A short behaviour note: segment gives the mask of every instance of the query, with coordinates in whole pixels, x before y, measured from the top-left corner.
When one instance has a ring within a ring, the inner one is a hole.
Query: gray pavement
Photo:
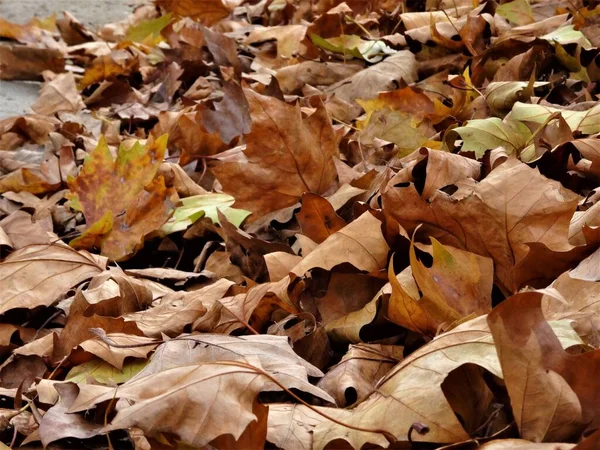
[[[121,20],[128,15],[136,4],[142,2],[138,0],[6,0],[0,0],[0,18],[16,23],[25,23],[34,16],[45,18],[56,12],[59,18],[64,10],[68,11],[84,24],[92,29],[97,26]],[[0,119],[29,112],[29,107],[37,97],[40,84],[35,82],[5,81],[0,81]]]

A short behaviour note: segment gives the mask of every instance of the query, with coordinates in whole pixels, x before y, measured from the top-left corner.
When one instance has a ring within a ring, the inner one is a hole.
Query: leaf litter
[[[0,119],[0,440],[11,447],[148,449],[255,448],[307,449],[354,448],[585,450],[600,448],[600,263],[600,54],[600,5],[579,0],[448,1],[230,0],[158,0],[138,6],[127,19],[89,31],[68,12],[22,25],[0,20],[2,78],[44,81],[30,115]]]

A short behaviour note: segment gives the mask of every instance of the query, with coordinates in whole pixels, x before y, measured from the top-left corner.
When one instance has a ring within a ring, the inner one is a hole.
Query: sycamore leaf
[[[503,81],[499,82],[492,82],[486,87],[485,94],[485,98],[490,107],[497,111],[510,111],[514,104],[518,101],[528,100],[533,94],[533,89],[548,85],[548,82],[536,82],[532,83],[521,81]]]
[[[354,35],[344,35],[337,37],[325,39],[315,34],[311,33],[309,36],[312,42],[320,48],[333,52],[342,54],[346,57],[350,58],[360,58],[373,63],[380,61],[383,54],[392,54],[396,52],[389,47],[382,41],[364,41],[360,36]]]
[[[318,267],[330,269],[339,264],[348,263],[360,270],[369,271],[369,272],[384,269],[389,249],[381,230],[381,222],[367,211],[357,219],[330,236],[290,271],[298,276],[303,276],[308,270]]]
[[[223,187],[223,191],[235,197],[236,205],[260,215],[295,204],[304,192],[324,193],[335,184],[336,172],[333,157],[337,155],[339,138],[332,128],[330,119],[323,105],[318,106],[316,111],[307,118],[302,118],[299,105],[290,105],[274,98],[265,96],[248,89],[244,89],[250,105],[250,111],[252,118],[252,131],[246,137],[247,146],[244,152],[247,162],[224,162],[212,169]]]
[[[574,356],[564,351],[555,327],[545,319],[541,308],[543,292],[523,292],[504,301],[489,314],[488,321],[498,353],[516,421],[522,436],[535,441],[546,440],[567,440],[588,425],[599,424],[598,381],[596,374],[600,368],[600,349]]]
[[[348,103],[352,103],[356,99],[367,99],[376,97],[379,92],[393,90],[402,79],[407,84],[416,81],[417,77],[416,68],[417,64],[414,56],[411,52],[405,51],[400,51],[378,63],[353,75],[347,79],[341,81],[329,87],[327,91],[337,94],[335,95]]]
[[[312,450],[312,428],[322,421],[323,417],[313,410],[304,405],[298,404],[279,403],[275,404],[269,404],[268,426],[267,433],[267,440],[283,450]]]
[[[164,135],[154,142],[143,145],[137,141],[130,150],[121,145],[116,159],[114,159],[104,139],[100,140],[95,150],[87,156],[82,169],[77,178],[68,178],[68,184],[71,191],[70,198],[72,207],[83,212],[88,226],[81,236],[71,241],[71,245],[77,248],[86,248],[99,247],[104,255],[116,261],[126,259],[143,246],[144,236],[158,229],[168,220],[177,197],[174,189],[165,187],[163,176],[155,177],[158,168],[163,161],[168,136]]]
[[[128,76],[136,62],[126,50],[119,50],[107,55],[101,55],[92,61],[92,62],[87,68],[82,78],[78,84],[79,89],[85,88],[95,83],[110,79],[120,75]]]
[[[512,153],[523,148],[532,134],[525,125],[519,122],[504,121],[495,117],[484,119],[476,119],[468,121],[464,126],[455,128],[451,131],[457,133],[462,138],[463,142],[462,151],[473,151],[478,159],[482,157],[487,150],[502,146],[510,153]]]
[[[76,112],[86,107],[80,94],[77,89],[74,77],[72,73],[66,73],[64,74],[59,74],[53,79],[44,84],[40,92],[40,96],[31,107],[37,114],[44,115],[51,115],[59,111]]]
[[[207,362],[228,361],[236,361],[250,364],[254,361],[260,361],[260,367],[270,374],[283,385],[311,394],[333,404],[334,399],[324,391],[308,382],[308,377],[322,377],[323,373],[295,353],[288,342],[288,337],[265,335],[239,337],[204,333],[200,335],[182,335],[182,339],[167,342],[158,347],[150,362],[132,381],[179,366],[185,366]],[[279,391],[280,387],[270,382],[262,388],[266,391]]]
[[[231,208],[235,201],[233,197],[226,194],[208,193],[205,194],[187,197],[181,200],[181,205],[176,208],[171,218],[160,229],[161,233],[168,234],[183,230],[188,227],[201,217],[206,217],[211,219],[215,223],[219,223],[217,210],[220,210],[232,224],[238,227],[251,212],[240,209]]]
[[[368,124],[360,133],[360,142],[367,144],[371,144],[377,138],[394,143],[403,151],[401,157],[417,149],[427,143],[429,139],[436,134],[435,130],[428,120],[419,120],[402,111],[384,108],[376,111],[370,115]]]
[[[352,345],[339,363],[332,367],[323,379],[317,385],[331,394],[335,398],[337,406],[346,407],[361,401],[370,394],[378,381],[385,375],[399,362],[403,359],[403,346],[368,344]]]
[[[592,46],[590,42],[581,31],[575,30],[573,25],[565,25],[548,33],[539,38],[552,42],[556,42],[562,45],[571,44],[578,44],[587,49]]]
[[[426,267],[416,256],[413,242],[410,249],[410,261],[413,275],[423,295],[420,303],[430,316],[442,323],[448,324],[466,317],[472,314],[481,315],[488,313],[491,309],[491,294],[493,282],[493,261],[489,258],[484,257],[452,247],[443,245],[431,236],[433,263],[431,267]]]
[[[595,247],[593,242],[577,247],[570,244],[568,240],[570,222],[580,197],[557,182],[544,177],[540,172],[515,159],[509,159],[501,164],[479,183],[466,183],[451,196],[440,191],[427,203],[418,194],[413,185],[406,187],[391,187],[383,193],[384,208],[391,212],[392,217],[411,233],[419,223],[428,232],[444,244],[462,249],[494,259],[495,283],[510,292],[515,292],[524,285],[544,286],[570,267]],[[539,264],[540,258],[544,258],[546,264]]]
[[[408,329],[424,335],[434,336],[437,332],[439,323],[432,319],[419,300],[419,296],[418,287],[415,282],[410,267],[396,275],[394,271],[393,257],[389,263],[388,276],[391,292],[388,304],[388,316],[391,321]]]
[[[344,227],[346,223],[342,218],[338,216],[330,202],[317,194],[305,193],[302,197],[302,207],[296,216],[301,228],[303,234],[317,243],[321,243],[331,235]]]

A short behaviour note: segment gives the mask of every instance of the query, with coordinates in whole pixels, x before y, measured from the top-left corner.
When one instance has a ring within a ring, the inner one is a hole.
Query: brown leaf
[[[87,67],[83,77],[78,84],[78,89],[83,89],[93,84],[119,76],[119,75],[128,76],[131,72],[135,64],[135,60],[126,50],[118,50],[107,55],[102,55],[93,60],[91,64]]]
[[[306,193],[302,197],[302,207],[296,216],[301,228],[302,233],[317,243],[321,243],[331,235],[344,227],[346,223],[342,218],[338,216],[329,201],[316,194]]]
[[[174,337],[182,333],[185,327],[204,317],[211,305],[223,297],[232,283],[225,279],[221,279],[213,284],[194,292],[186,293],[174,293],[165,296],[150,309],[128,314],[124,317],[133,324],[137,324],[146,336],[160,338],[163,334]]]
[[[568,241],[569,224],[579,198],[576,194],[563,188],[558,182],[546,178],[537,171],[516,160],[508,160],[496,168],[481,183],[472,185],[467,183],[451,196],[438,191],[429,204],[422,200],[412,186],[404,188],[388,188],[383,194],[384,207],[407,231],[412,231],[419,222],[426,224],[423,230],[435,230],[433,235],[442,243],[464,249],[483,256],[491,257],[495,263],[495,279],[508,291],[514,291],[526,283],[541,285],[565,270],[585,253],[587,247],[573,247]],[[542,253],[561,255],[556,265],[539,266],[538,259]]]
[[[571,355],[563,349],[559,340],[543,315],[541,306],[542,292],[525,292],[513,296],[494,309],[489,315],[488,320],[498,352],[516,421],[522,435],[533,440],[565,440],[581,431],[586,424],[592,427],[598,422],[598,383],[594,374],[600,368],[600,351],[594,351],[578,355]]]
[[[388,314],[389,320],[408,329],[426,335],[433,336],[438,332],[439,323],[432,318],[427,311],[424,304],[420,302],[418,287],[413,277],[411,268],[409,267],[397,275],[394,273],[393,257],[389,265],[388,276],[391,289],[391,293],[388,305]]]
[[[141,336],[131,335],[120,333],[113,333],[105,335],[111,344],[114,344],[125,347],[117,347],[110,345],[104,340],[99,337],[95,337],[84,341],[79,344],[83,350],[100,358],[117,368],[117,369],[122,370],[124,362],[126,358],[135,358],[146,359],[149,353],[154,350],[158,344],[153,339]],[[145,346],[141,345],[149,344]]]
[[[75,248],[85,248],[100,247],[104,255],[114,260],[122,260],[128,258],[143,246],[145,236],[159,228],[167,221],[171,214],[177,197],[174,189],[165,187],[164,178],[155,176],[165,154],[167,135],[142,145],[137,141],[129,150],[123,144],[119,148],[117,158],[113,157],[104,138],[99,141],[98,145],[86,159],[82,169],[76,178],[70,177],[68,182],[71,193],[69,197],[73,208],[84,213],[87,223],[87,228],[79,237],[70,242]]]
[[[41,73],[46,70],[59,73],[64,71],[65,61],[62,53],[56,49],[40,48],[18,45],[0,45],[0,79],[5,80],[42,80]]]
[[[156,3],[161,7],[168,11],[180,16],[186,17],[190,17],[198,21],[207,25],[211,25],[226,17],[231,13],[231,9],[221,0],[157,0]]]
[[[365,213],[359,218],[331,236],[307,256],[296,266],[291,270],[295,275],[302,276],[310,269],[317,267],[329,270],[335,266],[346,262],[351,264],[359,270],[376,271],[384,268],[386,263],[389,249],[381,231],[381,222],[369,213]]]
[[[80,392],[78,386],[74,383],[58,383],[54,387],[60,395],[61,399],[59,403],[48,410],[44,415],[40,424],[40,437],[44,447],[57,440],[69,437],[81,439],[86,439],[95,436],[100,433],[102,426],[93,423],[86,420],[84,416],[80,414],[69,414],[68,411]]]
[[[410,250],[410,260],[413,276],[423,294],[420,303],[430,316],[440,323],[449,324],[471,315],[483,315],[491,311],[491,294],[493,282],[493,263],[491,259],[450,247],[444,246],[431,237],[433,263],[430,269],[417,259],[413,243]]]
[[[0,314],[15,308],[34,308],[40,306],[49,306],[59,300],[62,295],[71,288],[101,272],[105,269],[108,260],[102,256],[92,255],[85,251],[76,251],[60,242],[48,245],[32,245],[16,251],[0,263],[0,281],[3,287],[3,297],[0,306]]]
[[[76,112],[86,107],[77,89],[73,75],[70,73],[56,75],[54,79],[44,84],[40,92],[40,96],[31,107],[37,114],[44,115],[51,115],[59,111]]]
[[[252,410],[253,401],[265,385],[267,379],[250,366],[220,362],[206,363],[175,367],[144,377],[129,381],[113,390],[91,397],[77,399],[70,412],[82,411],[102,402],[115,397],[132,401],[119,407],[117,413],[105,430],[125,429],[131,427],[141,428],[149,436],[165,433],[172,433],[182,441],[194,446],[202,446],[223,434],[230,434],[237,439],[257,419]]]
[[[320,389],[315,387],[308,382],[308,377],[322,377],[323,373],[319,370],[294,353],[288,342],[287,337],[265,335],[245,336],[239,337],[211,334],[183,335],[177,340],[170,341],[160,346],[154,354],[150,363],[138,374],[131,381],[176,367],[208,362],[229,361],[244,362],[250,364],[254,361],[260,361],[260,367],[270,374],[283,385],[303,391],[333,403],[333,398]],[[269,381],[263,388],[264,391],[280,390],[282,388]]]
[[[267,440],[283,450],[308,450],[312,449],[312,429],[323,420],[322,416],[305,406],[298,404],[270,404],[268,418]]]
[[[414,55],[408,51],[399,51],[387,59],[359,72],[348,78],[330,86],[326,91],[334,93],[338,97],[346,102],[353,104],[356,99],[368,99],[376,97],[379,91],[389,91],[394,89],[401,80],[408,84],[415,82],[417,78],[416,73],[416,61]],[[359,115],[357,112],[355,117]]]
[[[201,104],[200,113],[201,123],[209,133],[219,133],[221,140],[225,143],[229,143],[236,137],[250,133],[251,129],[251,120],[248,102],[240,85],[232,81],[228,81],[223,84],[223,98],[219,101],[212,104],[214,110],[209,108]]]
[[[359,403],[367,397],[373,390],[378,381],[385,375],[399,362],[403,359],[403,347],[399,346],[358,344],[360,345],[351,345],[347,353],[343,356],[341,361],[330,369],[323,379],[319,381],[318,386],[332,395],[339,407],[347,407],[355,403]]]
[[[334,131],[327,113],[322,105],[308,118],[302,118],[299,105],[291,106],[274,98],[261,95],[246,88],[252,122],[252,132],[246,136],[247,147],[244,153],[248,162],[225,162],[213,168],[214,173],[223,186],[223,190],[236,198],[236,207],[250,210],[259,216],[295,204],[304,192],[324,193],[334,185],[336,173],[333,157],[338,154],[338,137]]]

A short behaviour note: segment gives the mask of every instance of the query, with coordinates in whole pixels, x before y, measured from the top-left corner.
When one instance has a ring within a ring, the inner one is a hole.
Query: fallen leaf
[[[0,278],[2,282],[4,294],[0,306],[0,314],[15,308],[34,308],[40,306],[49,306],[56,302],[66,291],[84,281],[102,272],[106,267],[107,259],[101,256],[92,255],[85,251],[76,251],[59,241],[55,243],[39,245],[30,245],[14,252],[0,263]]]
[[[160,0],[156,3],[161,7],[171,12],[176,15],[192,18],[204,24],[211,25],[226,17],[231,13],[231,9],[221,0],[201,0],[200,2],[191,0]]]
[[[290,271],[298,276],[303,276],[308,270],[318,267],[328,270],[339,264],[348,263],[360,270],[371,272],[383,269],[386,263],[389,249],[381,231],[381,222],[369,213],[364,213],[360,218],[352,222],[328,238]]]
[[[69,178],[68,183],[71,190],[70,198],[72,207],[83,212],[86,217],[88,226],[81,236],[70,242],[75,248],[90,248],[98,245],[106,256],[114,260],[125,259],[142,247],[144,236],[158,229],[168,220],[177,196],[172,188],[167,188],[162,177],[154,178],[165,152],[167,137],[165,136],[143,146],[138,141],[130,150],[120,146],[116,161],[112,156],[106,143],[102,138],[94,151],[87,157],[82,170],[76,178]],[[135,179],[135,186],[127,181]]]
[[[257,419],[251,408],[254,400],[267,381],[254,367],[237,363],[214,362],[175,367],[119,385],[118,391],[111,391],[80,401],[70,407],[70,413],[87,409],[92,406],[115,397],[132,401],[133,405],[121,407],[104,431],[129,428],[134,426],[142,429],[149,436],[161,433],[173,433],[182,441],[193,446],[201,446],[224,434],[232,434],[235,439],[239,438],[246,428]],[[194,419],[181,421],[184,415]]]
[[[574,435],[587,425],[596,422],[598,403],[593,373],[598,370],[600,362],[600,352],[594,351],[578,355],[571,355],[564,351],[555,332],[543,316],[541,306],[542,292],[528,292],[515,295],[494,309],[487,319],[497,348],[516,420],[522,434],[533,440],[561,440]],[[549,408],[538,408],[539,404],[549,404]],[[511,319],[511,315],[518,315],[518,320]]]
[[[463,145],[461,149],[464,151],[473,151],[478,159],[482,157],[486,150],[502,146],[510,153],[514,153],[523,148],[527,142],[531,135],[529,129],[523,124],[519,122],[510,122],[504,121],[498,118],[493,117],[488,119],[477,119],[468,121],[466,125],[452,129],[463,139]]]
[[[58,383],[54,387],[60,396],[60,402],[48,410],[43,416],[39,431],[41,440],[44,446],[45,446],[57,440],[69,437],[83,439],[98,435],[102,427],[99,425],[88,422],[82,415],[76,414],[66,414],[79,393],[79,387],[74,383]]]
[[[331,235],[344,227],[346,223],[342,218],[338,216],[330,203],[322,197],[316,194],[308,193],[304,193],[301,200],[302,207],[296,216],[301,227],[302,233],[317,243],[321,243]]]
[[[378,381],[398,363],[403,359],[403,347],[399,346],[373,345],[360,344],[358,345],[351,345],[349,350],[338,364],[332,367],[318,385],[333,396],[338,406],[345,407],[360,402],[370,394]]]
[[[502,378],[502,372],[492,337],[486,323],[486,316],[481,316],[458,326],[452,330],[441,335],[411,354],[390,371],[377,385],[375,391],[355,408],[349,411],[337,409],[327,409],[326,413],[346,424],[370,429],[387,431],[399,441],[408,441],[408,431],[415,422],[427,423],[429,430],[424,436],[413,432],[412,440],[440,443],[453,443],[468,439],[468,435],[465,431],[445,398],[441,385],[449,372],[465,364],[472,363],[482,367],[494,375]],[[366,442],[386,447],[390,444],[383,434],[353,430],[330,421],[325,420],[315,427],[313,448],[321,449],[336,439],[346,440],[353,448],[361,448]],[[579,340],[574,331],[562,330],[561,342],[568,347]],[[424,376],[428,380],[426,384],[421,383]]]
[[[76,87],[74,76],[70,73],[65,74],[59,74],[52,80],[44,84],[40,92],[40,96],[31,107],[37,114],[44,115],[51,115],[61,111],[76,112],[86,107]]]
[[[322,105],[308,118],[303,119],[298,105],[292,106],[271,97],[267,97],[245,89],[249,104],[253,123],[251,133],[246,136],[247,147],[244,153],[248,162],[225,162],[212,169],[223,186],[223,190],[237,199],[235,205],[261,215],[295,204],[304,192],[324,193],[332,187],[335,181],[336,173],[333,158],[338,152],[338,138],[333,129],[327,113]]]

